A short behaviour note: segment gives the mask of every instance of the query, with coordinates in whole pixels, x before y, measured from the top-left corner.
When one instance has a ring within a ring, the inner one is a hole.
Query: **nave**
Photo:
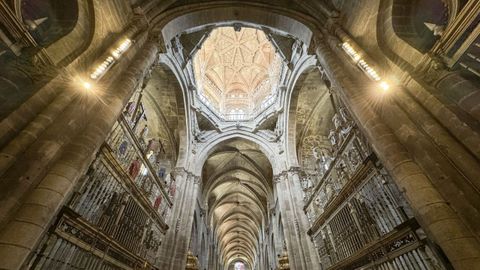
[[[475,0],[317,0],[256,0],[234,1],[187,0],[1,0],[0,5],[0,269],[175,270],[420,270],[480,269],[480,60],[480,2]]]

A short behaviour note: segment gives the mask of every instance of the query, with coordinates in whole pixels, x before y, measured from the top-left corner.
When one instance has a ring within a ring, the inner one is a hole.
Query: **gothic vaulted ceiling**
[[[151,77],[146,86],[143,95],[143,103],[148,117],[149,137],[158,138],[162,144],[167,158],[172,159],[172,165],[178,155],[179,133],[179,129],[184,120],[184,115],[183,100],[180,86],[173,72],[167,66],[157,66],[152,72]]]
[[[332,120],[334,110],[327,87],[323,81],[320,73],[316,68],[302,75],[297,83],[294,91],[296,111],[295,113],[297,154],[300,162],[307,172],[314,171],[316,161],[313,153],[316,148],[321,148],[329,145],[328,136],[330,130],[333,125]]]
[[[267,157],[260,151],[257,145],[242,139],[232,139],[221,144],[211,153],[204,166],[202,178],[204,182],[203,196],[207,201],[211,228],[215,231],[219,242],[220,251],[226,263],[234,259],[241,259],[252,264],[257,253],[257,245],[262,224],[265,220],[267,209],[267,199],[271,193],[272,185],[272,169]]]
[[[276,88],[281,70],[281,57],[276,53],[275,49],[262,30],[250,28],[219,27],[214,29],[194,57],[194,68],[197,85],[200,91],[210,102],[214,106],[224,114],[240,111],[244,113],[249,113],[265,99]]]

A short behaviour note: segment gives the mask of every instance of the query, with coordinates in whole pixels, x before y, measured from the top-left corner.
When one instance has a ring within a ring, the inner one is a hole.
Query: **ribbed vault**
[[[194,57],[193,65],[198,89],[205,98],[209,100],[209,104],[221,112],[224,116],[237,113],[249,114],[261,106],[262,101],[276,92],[281,70],[281,57],[277,54],[273,45],[262,30],[244,27],[236,29],[230,27],[216,27],[210,34]]]
[[[219,254],[225,265],[240,261],[244,262],[251,267],[254,262],[262,229],[266,221],[267,213],[267,203],[272,191],[272,168],[267,158],[260,150],[259,146],[244,139],[236,138],[221,143],[214,147],[204,165],[202,174],[203,184],[203,195],[208,205],[208,220],[218,242]]]

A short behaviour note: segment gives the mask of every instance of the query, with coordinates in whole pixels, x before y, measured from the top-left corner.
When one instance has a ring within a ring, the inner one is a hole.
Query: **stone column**
[[[480,243],[473,233],[469,230],[456,212],[452,209],[450,205],[434,186],[429,178],[416,162],[412,160],[405,146],[401,143],[396,135],[380,118],[372,106],[365,106],[365,100],[362,100],[362,92],[363,88],[358,86],[343,66],[341,61],[330,48],[325,40],[319,40],[316,50],[317,57],[332,83],[338,88],[340,97],[349,108],[372,145],[376,153],[385,165],[410,204],[415,213],[416,218],[431,237],[443,250],[456,269],[474,269],[480,265]]]
[[[134,90],[140,80],[144,77],[146,72],[155,61],[158,51],[156,44],[152,42],[145,43],[146,37],[139,44],[140,47],[137,54],[116,86],[108,89],[109,96],[100,101],[92,101],[91,110],[95,113],[95,117],[89,119],[84,128],[79,130],[68,143],[60,147],[58,156],[47,168],[39,167],[46,171],[40,175],[40,179],[27,194],[24,199],[12,198],[18,201],[19,207],[5,225],[0,232],[0,269],[20,269],[29,255],[33,251],[42,235],[47,230],[58,211],[64,204],[73,190],[78,180],[84,173],[94,158],[96,153],[108,134]],[[58,120],[71,122],[80,118],[79,122],[84,122],[85,115],[77,112],[76,116],[66,115],[60,116]],[[28,179],[21,179],[13,184],[20,186],[31,184]],[[68,125],[56,131],[61,135],[64,130],[68,129]],[[35,167],[35,160],[28,160]]]
[[[434,87],[439,78],[444,78],[453,75],[440,68],[434,68],[437,64],[427,55],[420,59],[417,67],[419,75],[422,79],[414,78],[406,73],[403,77],[403,85],[392,85],[392,89],[384,100],[380,100],[382,112],[379,116],[393,132],[409,153],[413,153],[412,158],[426,173],[436,188],[480,240],[480,211],[480,156],[480,136],[474,129],[479,124],[472,124],[474,120],[466,114],[456,105],[447,98],[438,98],[438,94],[432,95],[438,90]],[[367,97],[366,90],[372,87],[371,83],[358,71],[349,73],[354,79],[358,97],[364,96],[362,102],[368,103],[377,98],[373,94]],[[349,42],[352,47],[369,62],[365,52],[337,24],[333,24],[331,32],[343,42]],[[332,37],[327,40],[331,48],[343,57],[343,63],[348,63],[344,52],[338,49],[338,40]],[[463,95],[469,87],[458,87],[458,89],[450,89],[450,95]],[[396,67],[397,72],[404,73],[400,67]],[[419,83],[423,84],[428,80],[425,88]],[[462,83],[471,83],[461,79]]]
[[[480,171],[477,167],[471,166],[471,162],[457,157],[451,153],[460,153],[465,156],[465,149],[459,149],[465,146],[470,153],[466,155],[474,154],[478,160],[480,156],[480,138],[478,134],[480,124],[478,117],[480,90],[467,80],[455,72],[448,71],[438,56],[433,57],[429,54],[425,54],[418,62],[417,66],[407,69],[399,64],[391,67],[391,72],[396,73],[404,87],[402,93],[402,100],[416,109],[415,118],[423,111],[430,119],[429,123],[423,120],[417,120],[429,128],[436,127],[436,131],[429,131],[428,134],[436,134],[431,140],[436,141],[443,140],[438,148],[447,149],[457,148],[447,152],[450,158],[456,161],[456,166],[463,166],[461,170],[471,170]],[[349,35],[339,24],[339,19],[331,16],[326,23],[326,27],[330,33],[338,38],[343,42],[348,42],[358,52],[370,62],[367,54]],[[447,136],[438,134],[438,129],[443,129]],[[462,144],[459,148],[453,144]],[[472,179],[479,179],[478,175]],[[389,54],[384,53],[387,58]],[[448,145],[445,140],[449,140]]]
[[[182,168],[174,168],[174,175],[177,188],[177,193],[174,200],[172,212],[167,223],[168,223],[170,227],[166,234],[163,242],[161,245],[159,254],[157,260],[157,268],[164,270],[172,270],[185,269],[186,263],[186,258],[189,246],[191,235],[190,235],[193,223],[195,204],[199,189],[200,177],[196,176]]]
[[[0,151],[0,175],[2,179],[0,183],[0,229],[9,221],[13,213],[18,209],[28,192],[38,184],[49,170],[62,155],[63,150],[74,142],[90,123],[97,121],[99,116],[97,108],[102,101],[113,101],[112,92],[116,94],[116,89],[123,87],[122,82],[127,82],[131,86],[130,80],[137,85],[142,77],[132,80],[130,76],[123,76],[125,71],[134,62],[133,58],[143,49],[148,37],[146,31],[142,31],[142,24],[134,24],[124,32],[129,35],[137,34],[135,43],[96,85],[95,89],[88,91],[80,87],[74,76],[59,76],[47,87],[48,91],[41,91],[24,104],[0,123],[0,143],[2,147]],[[130,70],[145,70],[150,66],[135,67]],[[156,58],[154,57],[148,60],[151,64]],[[38,102],[44,99],[49,101]]]
[[[470,124],[470,126],[478,131],[480,123],[480,88],[469,80],[460,75],[459,72],[450,71],[443,62],[442,58],[444,53],[441,48],[443,47],[444,38],[442,38],[432,51],[438,55],[432,56],[426,53],[423,58],[418,60],[418,64],[410,69],[401,68],[397,60],[392,56],[385,54],[391,61],[396,62],[400,70],[406,74],[400,74],[408,84],[411,79],[419,84],[429,92],[442,101],[444,107],[446,104],[456,115],[464,121]],[[335,35],[343,41],[347,41],[357,47],[356,42],[352,40],[339,23],[340,20],[338,12],[322,2],[319,2],[319,10],[328,18],[325,24],[331,34]],[[431,110],[431,114],[438,114],[438,109],[436,110]],[[397,52],[392,52],[396,56]],[[431,103],[436,101],[428,101]]]
[[[291,269],[306,270],[311,270],[320,269],[320,265],[319,256],[313,245],[307,233],[309,226],[307,218],[303,211],[303,198],[300,183],[299,173],[297,168],[293,168],[274,177],[275,191],[277,195],[282,221],[284,231],[284,235],[288,251],[288,256]],[[276,257],[271,259],[277,260]]]
[[[447,70],[447,68],[439,58],[439,57],[434,58],[427,56],[419,66],[410,75],[411,77],[420,81],[422,85],[428,89],[443,102],[455,109],[462,111],[474,119],[460,115],[461,118],[471,122],[471,126],[479,130],[480,122],[480,89],[470,81],[461,76],[458,72],[454,72]]]

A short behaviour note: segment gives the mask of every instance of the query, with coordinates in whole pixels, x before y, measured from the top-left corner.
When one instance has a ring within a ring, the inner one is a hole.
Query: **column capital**
[[[288,168],[287,172],[290,173],[300,173],[302,171],[300,167],[298,166],[290,166],[292,167]]]
[[[188,176],[190,176],[188,177],[192,179],[195,185],[197,185],[201,183],[201,177],[193,174],[191,173],[190,172]]]
[[[287,171],[283,171],[275,175],[273,175],[273,181],[275,184],[281,182],[287,175]]]
[[[177,177],[186,176],[186,178],[191,178],[195,176],[192,172],[188,171],[185,167],[176,167],[172,169],[172,174],[175,178]]]
[[[428,83],[433,83],[441,79],[445,76],[449,74],[449,72],[442,58],[438,55],[431,53],[424,55],[418,64],[414,69],[413,74]]]

